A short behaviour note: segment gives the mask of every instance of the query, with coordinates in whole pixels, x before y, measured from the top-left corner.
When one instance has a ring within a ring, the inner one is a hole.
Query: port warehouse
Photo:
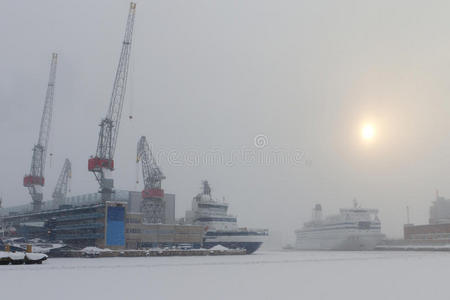
[[[436,194],[436,199],[430,208],[429,224],[419,225],[408,224],[404,225],[404,240],[416,244],[430,244],[441,245],[450,243],[450,200]]]
[[[129,191],[115,191],[114,201],[102,202],[100,193],[93,193],[65,198],[63,205],[52,201],[43,202],[43,206],[41,212],[32,212],[31,204],[0,209],[0,219],[2,228],[5,232],[29,239],[38,238],[50,241],[61,241],[75,248],[82,248],[87,246],[106,247],[113,249],[117,248],[136,249],[156,247],[170,247],[188,244],[199,248],[202,244],[204,230],[202,226],[175,224],[175,195],[169,194],[164,195],[166,224],[144,224],[140,207],[142,200],[141,192]]]

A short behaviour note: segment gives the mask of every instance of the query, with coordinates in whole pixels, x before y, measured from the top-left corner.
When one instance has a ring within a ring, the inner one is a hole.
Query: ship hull
[[[204,239],[203,247],[208,249],[213,247],[217,245],[221,245],[227,248],[232,249],[246,249],[247,254],[251,254],[258,250],[263,243],[267,237],[267,232],[262,232],[258,233],[254,232],[232,231],[221,231],[219,232],[207,232]]]
[[[203,247],[207,249],[211,248],[217,245],[220,245],[225,247],[229,249],[244,249],[246,250],[246,254],[251,254],[258,250],[263,243],[264,242],[204,242]]]
[[[296,249],[301,250],[333,250],[356,251],[361,251],[374,250],[377,245],[384,239],[384,234],[377,232],[369,233],[371,232],[359,232],[355,231],[347,232],[337,232],[322,232],[319,234],[312,234],[308,235],[302,234],[297,234]]]

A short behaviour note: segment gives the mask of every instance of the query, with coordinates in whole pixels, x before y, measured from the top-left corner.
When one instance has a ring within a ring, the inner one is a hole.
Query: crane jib
[[[67,195],[67,193],[69,189],[70,180],[71,176],[71,163],[69,159],[66,159],[60,174],[52,196],[54,200],[56,200],[60,205],[63,202]]]
[[[24,176],[23,181],[23,185],[28,188],[29,193],[32,199],[33,207],[33,211],[40,211],[43,197],[42,189],[37,186],[43,187],[45,182],[44,173],[47,149],[50,133],[52,118],[55,83],[57,62],[57,54],[53,52],[52,56],[48,83],[42,116],[40,126],[38,141],[36,145],[34,146],[30,170],[30,173]]]
[[[133,30],[136,4],[132,2],[130,5],[122,47],[118,65],[116,72],[111,96],[106,118],[101,121],[97,149],[95,156],[90,158],[88,162],[88,170],[93,172],[100,186],[103,201],[109,201],[113,192],[113,178],[105,178],[105,170],[114,170],[114,161],[113,159],[116,146],[121,116],[126,88]]]

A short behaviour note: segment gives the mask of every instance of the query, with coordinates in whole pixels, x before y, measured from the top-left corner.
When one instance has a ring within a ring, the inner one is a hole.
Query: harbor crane
[[[142,200],[141,210],[144,214],[144,222],[153,224],[164,223],[165,219],[164,191],[161,187],[161,182],[166,178],[158,166],[149,146],[145,136],[142,136],[139,140],[137,146],[137,156],[136,163],[141,162],[144,186],[142,193],[143,202]]]
[[[64,199],[66,198],[70,183],[71,175],[71,163],[69,159],[66,159],[63,166],[53,193],[52,196],[55,201],[60,205],[63,204]]]
[[[52,118],[55,84],[57,60],[57,54],[53,53],[52,55],[50,71],[43,113],[42,115],[38,141],[33,150],[30,173],[24,176],[23,185],[27,187],[32,199],[33,211],[38,213],[41,209],[43,197],[43,187],[45,183],[44,172],[46,159],[46,155]]]
[[[114,154],[116,146],[118,134],[126,87],[129,64],[129,59],[131,50],[132,38],[135,15],[136,4],[131,1],[128,15],[124,39],[122,44],[122,48],[116,73],[112,92],[108,110],[105,118],[100,121],[100,129],[96,152],[95,156],[90,158],[88,162],[88,170],[94,174],[99,184],[103,201],[110,201],[113,193],[114,183],[110,172],[114,170]]]

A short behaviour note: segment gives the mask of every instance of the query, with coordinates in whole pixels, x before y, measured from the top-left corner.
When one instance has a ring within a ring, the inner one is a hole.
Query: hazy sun
[[[369,141],[373,139],[375,135],[375,129],[373,125],[371,124],[367,124],[365,125],[364,125],[361,131],[362,137],[365,140]]]

